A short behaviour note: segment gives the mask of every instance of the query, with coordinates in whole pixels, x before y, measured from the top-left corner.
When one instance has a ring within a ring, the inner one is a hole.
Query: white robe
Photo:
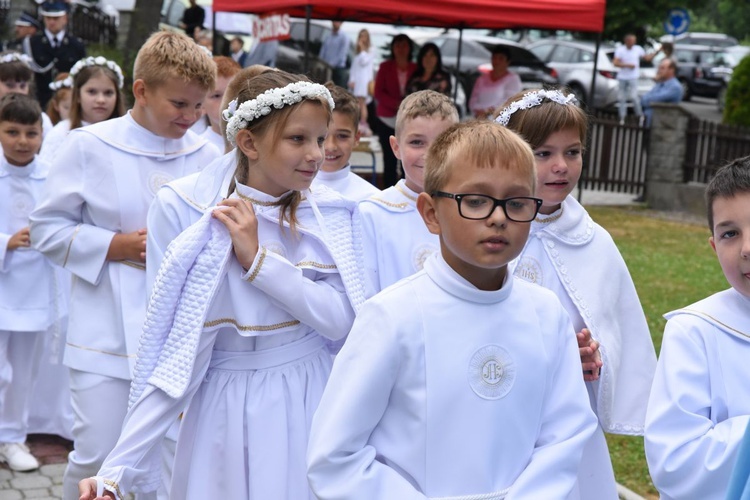
[[[647,412],[645,438],[646,456],[653,481],[663,500],[694,498],[704,500],[724,500],[731,474],[750,416],[750,299],[730,288],[682,309],[668,313],[659,360]]]
[[[4,158],[0,161],[0,213],[5,214],[0,223],[0,330],[40,332],[41,337],[36,377],[33,386],[22,389],[29,393],[28,406],[28,432],[57,434],[70,439],[73,420],[67,369],[60,363],[67,321],[67,304],[70,281],[69,274],[53,264],[41,254],[32,248],[20,248],[13,251],[7,251],[8,241],[12,235],[29,224],[29,215],[42,196],[44,185],[50,166],[38,157],[26,167],[11,166]],[[29,363],[33,360],[24,359],[17,362]]]
[[[356,201],[360,201],[381,193],[378,188],[355,173],[351,171],[351,167],[348,163],[344,168],[334,172],[318,171],[312,185],[313,189],[316,185],[324,185],[331,189],[338,192],[346,198]]]
[[[595,418],[587,402],[576,343],[569,318],[552,292],[510,277],[499,291],[481,291],[459,276],[438,254],[428,259],[422,271],[387,289],[365,303],[336,362],[313,423],[308,454],[310,484],[319,499],[380,499],[468,498],[565,498],[573,488],[583,446],[595,429]]]
[[[522,253],[513,264],[515,275],[550,289],[556,294],[569,314],[576,332],[585,327],[590,330],[593,338],[599,342],[603,363],[600,380],[587,384],[592,407],[599,418],[599,428],[586,447],[579,474],[581,499],[617,499],[616,484],[603,431],[629,435],[642,435],[648,396],[656,362],[656,358],[647,323],[630,275],[618,250],[608,233],[591,219],[583,207],[569,195],[559,211],[549,217],[540,216],[532,224],[529,239]]]
[[[223,136],[214,132],[212,128],[209,126],[199,135],[215,146],[220,153],[220,155],[223,155],[225,150],[225,144]]]
[[[304,201],[297,210],[301,223],[296,236],[278,225],[278,208],[270,205],[277,199],[238,184],[237,189],[246,199],[254,200],[261,250],[247,273],[233,256],[209,309],[187,389],[175,399],[148,383],[132,405],[118,443],[98,474],[118,484],[109,491],[151,491],[158,485],[156,448],[170,424],[188,404],[180,429],[173,473],[172,498],[187,499],[224,498],[312,498],[306,480],[305,454],[310,423],[331,368],[325,338],[336,340],[347,335],[354,315],[335,261],[315,229],[310,204]],[[207,208],[225,197],[235,161],[234,150],[210,164],[203,173],[180,179],[160,191],[149,213],[148,260],[153,263],[163,261],[168,245],[181,230],[199,220]]]
[[[439,238],[429,232],[416,207],[417,193],[406,187],[404,180],[400,180],[397,184],[361,202],[359,207],[362,229],[363,248],[365,263],[365,295],[370,297],[401,279],[409,276],[422,269],[425,260],[431,255],[439,251]]]
[[[110,262],[105,259],[113,236],[118,233],[129,233],[145,227],[147,209],[159,187],[166,182],[199,170],[218,155],[215,149],[191,133],[178,140],[159,137],[139,125],[128,115],[72,131],[52,164],[43,201],[31,215],[31,232],[33,245],[54,262],[73,273],[68,334],[64,363],[74,369],[129,380],[146,306],[146,282],[144,265],[128,261]]]

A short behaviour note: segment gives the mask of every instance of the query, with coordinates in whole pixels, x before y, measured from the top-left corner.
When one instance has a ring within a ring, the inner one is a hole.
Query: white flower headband
[[[235,138],[238,132],[254,120],[271,113],[272,108],[280,109],[286,106],[298,103],[308,98],[324,97],[328,102],[330,108],[334,109],[334,102],[328,89],[324,85],[308,82],[294,82],[284,87],[269,89],[256,97],[237,106],[237,99],[232,100],[222,114],[224,120],[228,122],[226,130],[227,139],[232,145],[236,145]]]
[[[517,111],[531,108],[541,104],[545,98],[562,105],[577,105],[578,101],[573,93],[566,95],[558,90],[543,90],[543,89],[524,94],[522,98],[513,102],[502,110],[495,121],[506,127],[512,115]]]
[[[124,77],[120,67],[116,63],[101,56],[95,57],[85,57],[74,64],[69,73],[70,83],[71,88],[74,77],[84,68],[91,66],[104,66],[111,70],[116,74],[118,82],[118,88],[123,88]]]
[[[21,62],[27,66],[31,67],[33,61],[28,55],[14,52],[10,52],[0,57],[0,64],[5,64],[13,62]]]
[[[73,84],[72,80],[69,76],[63,79],[51,82],[48,86],[53,92],[57,92],[59,90],[63,88],[72,88]]]

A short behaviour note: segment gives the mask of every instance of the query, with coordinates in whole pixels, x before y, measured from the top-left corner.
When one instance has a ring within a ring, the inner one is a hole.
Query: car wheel
[[[578,83],[574,82],[568,85],[568,89],[575,95],[579,102],[581,107],[585,110],[588,106],[588,101],[587,97],[586,92],[582,85]]]
[[[682,79],[684,80],[680,80],[680,83],[683,89],[683,101],[688,101],[692,98],[692,93],[689,85],[687,81],[687,80]]]

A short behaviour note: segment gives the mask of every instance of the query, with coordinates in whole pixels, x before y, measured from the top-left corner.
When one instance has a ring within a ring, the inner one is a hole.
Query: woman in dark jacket
[[[410,79],[407,85],[407,94],[422,90],[433,90],[451,97],[451,82],[449,73],[443,69],[441,55],[439,48],[433,43],[429,42],[422,46],[417,57],[417,67]]]

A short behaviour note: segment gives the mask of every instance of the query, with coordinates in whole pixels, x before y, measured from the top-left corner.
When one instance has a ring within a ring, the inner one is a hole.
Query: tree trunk
[[[161,2],[153,0],[136,0],[131,19],[124,51],[123,63],[125,68],[132,68],[137,52],[149,36],[154,32],[158,30],[160,16]],[[129,77],[128,87],[132,83],[132,77]],[[132,70],[127,73],[132,75]]]

